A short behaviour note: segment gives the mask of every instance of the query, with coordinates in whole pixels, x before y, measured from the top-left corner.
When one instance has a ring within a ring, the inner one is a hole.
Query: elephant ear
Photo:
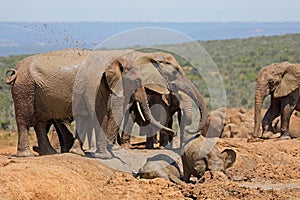
[[[144,86],[146,88],[162,95],[164,94],[168,94],[171,92],[167,89],[168,88],[160,84],[150,83],[145,83]]]
[[[125,71],[131,68],[129,61],[123,58],[119,57],[114,60],[113,61],[105,70],[105,75],[107,83],[109,88],[116,96],[121,97],[123,96],[123,90],[122,81],[122,76]]]
[[[164,94],[169,94],[170,92],[167,88],[167,82],[165,78],[160,73],[155,65],[157,65],[157,61],[156,61],[152,58],[157,56],[150,55],[146,54],[148,55],[141,56],[136,59],[135,64],[140,68],[142,76],[142,80],[144,87],[155,92],[163,95]]]
[[[236,160],[236,154],[234,150],[230,149],[226,149],[221,152],[221,156],[223,157],[224,161],[224,169],[226,169],[232,167],[232,166]]]
[[[274,92],[274,96],[275,98],[282,97],[287,95],[296,89],[299,88],[300,84],[300,65],[291,65],[289,66],[288,66],[284,74],[283,75],[282,79],[277,87]]]

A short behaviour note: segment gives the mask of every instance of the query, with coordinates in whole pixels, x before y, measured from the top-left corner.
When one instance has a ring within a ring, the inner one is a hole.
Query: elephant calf
[[[163,178],[167,180],[169,180],[178,184],[181,184],[182,181],[180,179],[181,174],[180,169],[178,165],[175,160],[174,160],[169,156],[165,154],[159,154],[147,159],[146,163],[144,165],[139,171],[137,175],[138,177],[143,178],[149,179],[158,178]]]
[[[221,152],[215,145],[218,139],[219,138],[205,138],[202,136],[198,135],[189,141],[187,143],[184,147],[184,151],[181,157],[182,159],[184,179],[185,182],[188,182],[192,174],[199,179],[204,175],[205,171],[219,171],[224,172],[228,168],[232,166],[236,159],[236,152],[230,149],[226,149]]]

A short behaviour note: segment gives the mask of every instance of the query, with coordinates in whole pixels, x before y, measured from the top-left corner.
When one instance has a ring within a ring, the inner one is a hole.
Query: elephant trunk
[[[194,130],[186,130],[188,133],[193,134],[197,133],[203,128],[207,121],[208,113],[208,111],[203,98],[200,94],[197,89],[192,82],[188,79],[185,80],[186,86],[187,87],[182,88],[182,91],[191,97],[193,100],[198,106],[200,114],[200,119],[198,124],[198,128]]]
[[[191,125],[192,123],[193,113],[192,106],[192,102],[185,93],[180,93],[182,94],[178,93],[181,95],[178,95],[180,100],[180,108],[182,111],[182,116],[184,117],[185,121],[185,125]]]
[[[262,106],[264,99],[266,96],[265,91],[264,93],[261,84],[257,83],[255,97],[255,102],[254,125],[254,132],[253,136],[255,137],[259,137],[259,133],[261,122],[261,114]]]
[[[162,130],[167,132],[168,134],[173,135],[177,135],[177,132],[169,128],[164,126],[157,121],[153,116],[151,113],[150,109],[146,92],[144,87],[139,87],[134,94],[142,94],[142,96],[136,97],[135,95],[134,99],[138,102],[137,103],[141,105],[141,111],[143,115],[144,116],[139,116],[143,118],[143,121],[149,122],[149,125],[153,128],[158,130]]]

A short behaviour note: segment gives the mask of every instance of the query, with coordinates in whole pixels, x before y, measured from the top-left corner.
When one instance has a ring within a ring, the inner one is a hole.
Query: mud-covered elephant
[[[300,110],[300,93],[299,89],[300,83],[300,65],[287,62],[283,62],[270,65],[262,68],[259,73],[256,80],[255,104],[254,125],[254,137],[258,137],[260,136],[264,138],[283,137],[289,137],[288,135],[290,119],[291,115],[294,110]],[[263,118],[261,123],[261,111],[263,102],[266,96],[271,95],[271,104]],[[281,121],[280,134],[274,134],[274,131],[272,127],[272,123],[275,118],[280,115]],[[260,125],[262,122],[262,134],[260,134]]]
[[[224,129],[226,114],[226,108],[222,107],[218,109],[213,111],[208,115],[208,119],[207,122],[201,131],[201,135],[208,138],[215,137],[222,137],[222,134]]]
[[[148,179],[159,178],[163,178],[167,180],[169,180],[178,184],[181,184],[182,182],[180,179],[182,175],[181,176],[181,171],[178,162],[168,155],[166,154],[159,154],[152,157],[148,158],[146,162],[139,170],[137,174],[137,177]]]
[[[230,149],[226,149],[221,152],[216,145],[218,138],[205,138],[201,135],[197,135],[193,138],[192,138],[185,144],[183,154],[181,155],[183,168],[184,181],[188,183],[191,176],[192,175],[199,179],[204,175],[205,171],[219,171],[224,172],[228,168],[232,166],[236,159],[236,154],[234,150]]]
[[[178,112],[181,136],[181,145],[183,142],[183,134],[186,125],[190,125],[192,122],[192,99],[197,104],[200,112],[200,119],[196,130],[186,130],[190,133],[196,133],[203,127],[207,119],[207,109],[202,97],[190,80],[186,76],[182,68],[171,54],[165,53],[153,53],[146,56],[139,61],[142,74],[142,81],[147,93],[149,105],[153,108],[152,111],[153,116],[159,121],[170,128],[172,127],[174,113]],[[132,119],[128,120],[129,112],[125,118],[124,128],[126,131],[126,124],[129,124],[127,132],[130,132],[134,122],[137,122],[142,128],[146,125],[141,118],[138,116],[135,107],[131,107],[130,110]],[[151,148],[153,144],[156,131],[146,126],[141,132],[146,132],[148,136],[146,144]],[[161,130],[161,146],[165,146],[171,138]],[[167,82],[164,80],[172,80],[171,82]],[[133,96],[133,98],[140,98],[137,96]],[[162,112],[163,109],[166,112]]]
[[[37,137],[41,155],[57,153],[50,144],[47,135],[47,127],[50,120],[62,119],[72,117],[75,119],[77,131],[81,139],[88,134],[94,129],[96,134],[96,149],[95,157],[104,158],[111,158],[111,154],[107,150],[107,138],[112,142],[116,138],[116,134],[115,130],[119,120],[114,117],[123,112],[124,96],[129,98],[137,88],[143,90],[138,72],[138,70],[134,70],[134,61],[136,57],[140,56],[140,53],[129,50],[103,51],[91,51],[76,49],[67,49],[28,57],[19,62],[15,69],[9,70],[10,76],[5,82],[11,85],[11,90],[15,108],[15,113],[18,129],[18,141],[17,156],[32,156],[29,148],[28,133],[30,127],[34,127]],[[158,128],[165,128],[160,124],[153,119],[148,106],[147,98],[140,102],[145,119],[152,125]],[[167,128],[172,134],[175,132]],[[116,109],[112,110],[113,104]],[[107,102],[114,99],[111,103]]]
[[[172,129],[173,121],[173,116],[177,111],[180,128],[181,146],[183,142],[183,134],[185,125],[190,125],[192,122],[192,103],[189,98],[185,93],[181,92],[175,94],[168,92],[164,94],[155,91],[148,88],[148,86],[145,86],[146,91],[150,109],[154,118],[162,124]],[[155,142],[157,138],[156,130],[154,130],[144,122],[140,115],[138,115],[137,107],[134,104],[125,115],[124,125],[122,133],[122,143],[129,143],[130,139],[130,136],[134,123],[137,123],[140,127],[140,131],[139,135],[146,135],[146,148],[153,148]],[[159,139],[160,146],[164,147],[168,145],[172,146],[173,136],[172,136],[161,129]]]
[[[293,112],[293,113],[290,120],[289,132],[289,136],[292,138],[300,138],[300,129],[299,131],[300,124],[300,120],[299,113],[297,112]],[[280,117],[276,117],[272,124],[275,133],[281,132],[280,131],[281,124],[280,120]]]

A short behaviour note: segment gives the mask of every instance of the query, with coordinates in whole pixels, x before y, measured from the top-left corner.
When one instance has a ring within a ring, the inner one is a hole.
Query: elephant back
[[[78,69],[83,61],[85,60],[90,51],[81,50],[77,49],[69,49],[67,50],[62,50],[34,56],[33,57],[29,67],[29,75],[32,79],[34,83],[36,90],[35,92],[37,97],[35,104],[48,110],[52,112],[53,118],[66,117],[64,116],[60,116],[60,113],[71,113],[71,106],[73,87],[74,82]]]

